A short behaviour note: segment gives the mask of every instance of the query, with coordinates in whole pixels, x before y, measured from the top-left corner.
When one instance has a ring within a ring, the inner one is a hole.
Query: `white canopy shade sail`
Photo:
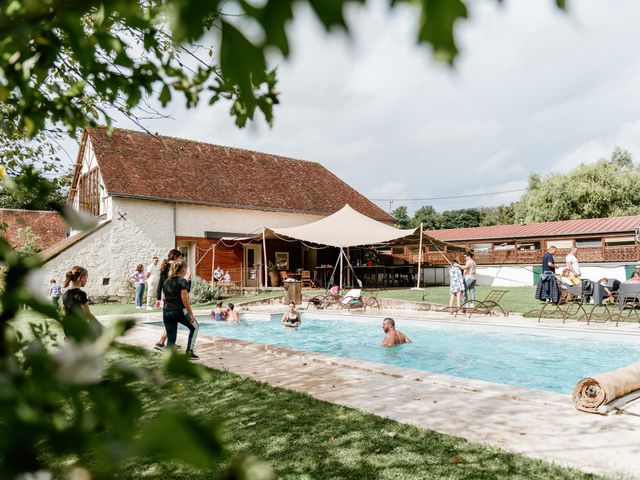
[[[389,243],[399,239],[411,236],[418,238],[420,229],[398,229],[370,218],[358,212],[347,204],[340,210],[322,219],[302,225],[291,227],[284,227],[278,228],[268,227],[264,230],[267,237],[276,236],[286,237],[311,243],[341,248]]]

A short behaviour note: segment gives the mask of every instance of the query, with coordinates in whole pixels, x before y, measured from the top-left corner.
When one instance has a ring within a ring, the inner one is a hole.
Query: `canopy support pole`
[[[418,263],[417,282],[416,287],[411,290],[421,290],[420,284],[421,276],[421,267],[423,251],[423,225],[421,221],[420,226],[420,237],[419,246]]]
[[[211,284],[213,285],[214,280],[215,260],[215,252],[217,244],[217,242],[213,244],[212,254],[212,258],[211,277]]]
[[[268,272],[267,265],[267,253],[266,246],[265,227],[263,227],[262,235],[263,251],[264,266],[263,269],[263,288],[266,289],[267,287],[267,276]]]
[[[340,290],[342,290],[343,286],[343,256],[345,255],[344,251],[342,247],[340,247]]]

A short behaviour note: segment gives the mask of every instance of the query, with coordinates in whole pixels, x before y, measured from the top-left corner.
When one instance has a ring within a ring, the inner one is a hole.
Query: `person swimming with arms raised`
[[[386,335],[383,340],[381,346],[386,347],[390,347],[412,342],[406,335],[399,331],[395,329],[395,322],[392,318],[386,317],[383,321],[382,327]]]
[[[300,315],[296,310],[294,301],[289,303],[289,308],[283,315],[280,324],[284,326],[292,328],[296,328],[300,326],[301,322]]]

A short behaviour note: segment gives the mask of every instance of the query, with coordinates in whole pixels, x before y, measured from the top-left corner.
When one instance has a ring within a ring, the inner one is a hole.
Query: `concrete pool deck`
[[[569,395],[537,391],[482,381],[452,377],[434,373],[290,349],[204,335],[199,335],[197,349],[201,364],[220,370],[225,370],[275,386],[303,392],[322,400],[358,409],[401,422],[487,444],[589,472],[606,474],[624,478],[640,478],[640,417],[627,414],[604,416],[579,412],[573,406]],[[543,328],[613,333],[623,335],[640,335],[638,324],[622,324],[618,327],[602,324],[587,325],[583,322],[550,320],[538,325],[537,320],[519,317],[487,318],[475,316],[472,320],[459,318],[455,323],[465,323]],[[121,340],[133,345],[151,348],[162,332],[160,327],[140,323]],[[387,312],[401,322],[401,318],[422,319],[451,322],[452,315],[429,312],[394,312]],[[134,315],[142,322],[161,321],[159,313]],[[633,414],[640,414],[640,405],[626,409]],[[284,310],[271,306],[258,311],[275,312]],[[375,311],[372,317],[379,318],[388,313]]]

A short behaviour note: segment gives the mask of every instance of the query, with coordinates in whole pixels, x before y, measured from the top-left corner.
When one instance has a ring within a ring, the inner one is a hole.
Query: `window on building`
[[[631,236],[625,237],[612,237],[604,239],[605,246],[631,246],[635,245],[635,237]]]
[[[493,245],[490,243],[477,243],[471,245],[471,249],[476,252],[487,252],[492,250]]]
[[[602,245],[601,238],[597,238],[595,239],[586,239],[576,240],[576,247],[580,248],[581,247],[599,247]]]
[[[505,243],[495,244],[494,249],[495,250],[513,250],[517,247],[516,246],[514,242],[503,242]]]
[[[391,253],[394,254],[399,255],[403,255],[404,253],[404,246],[399,246],[401,247],[392,247],[391,249]]]
[[[99,172],[98,168],[93,168],[93,169],[81,175],[78,181],[78,188],[79,208],[93,216],[99,216],[100,214],[101,190],[99,178]]]
[[[109,285],[110,279],[109,277],[104,277],[102,280],[102,285],[105,286]]]
[[[554,246],[559,249],[570,249],[573,245],[573,240],[565,240],[558,239],[554,240],[548,240],[547,243],[547,248]]]
[[[522,243],[518,242],[517,246],[518,250],[537,250],[541,249],[540,242],[526,242]]]
[[[419,246],[409,246],[408,249],[408,253],[411,255],[418,255],[418,254],[420,250]],[[423,252],[424,255],[424,246],[422,250]]]

